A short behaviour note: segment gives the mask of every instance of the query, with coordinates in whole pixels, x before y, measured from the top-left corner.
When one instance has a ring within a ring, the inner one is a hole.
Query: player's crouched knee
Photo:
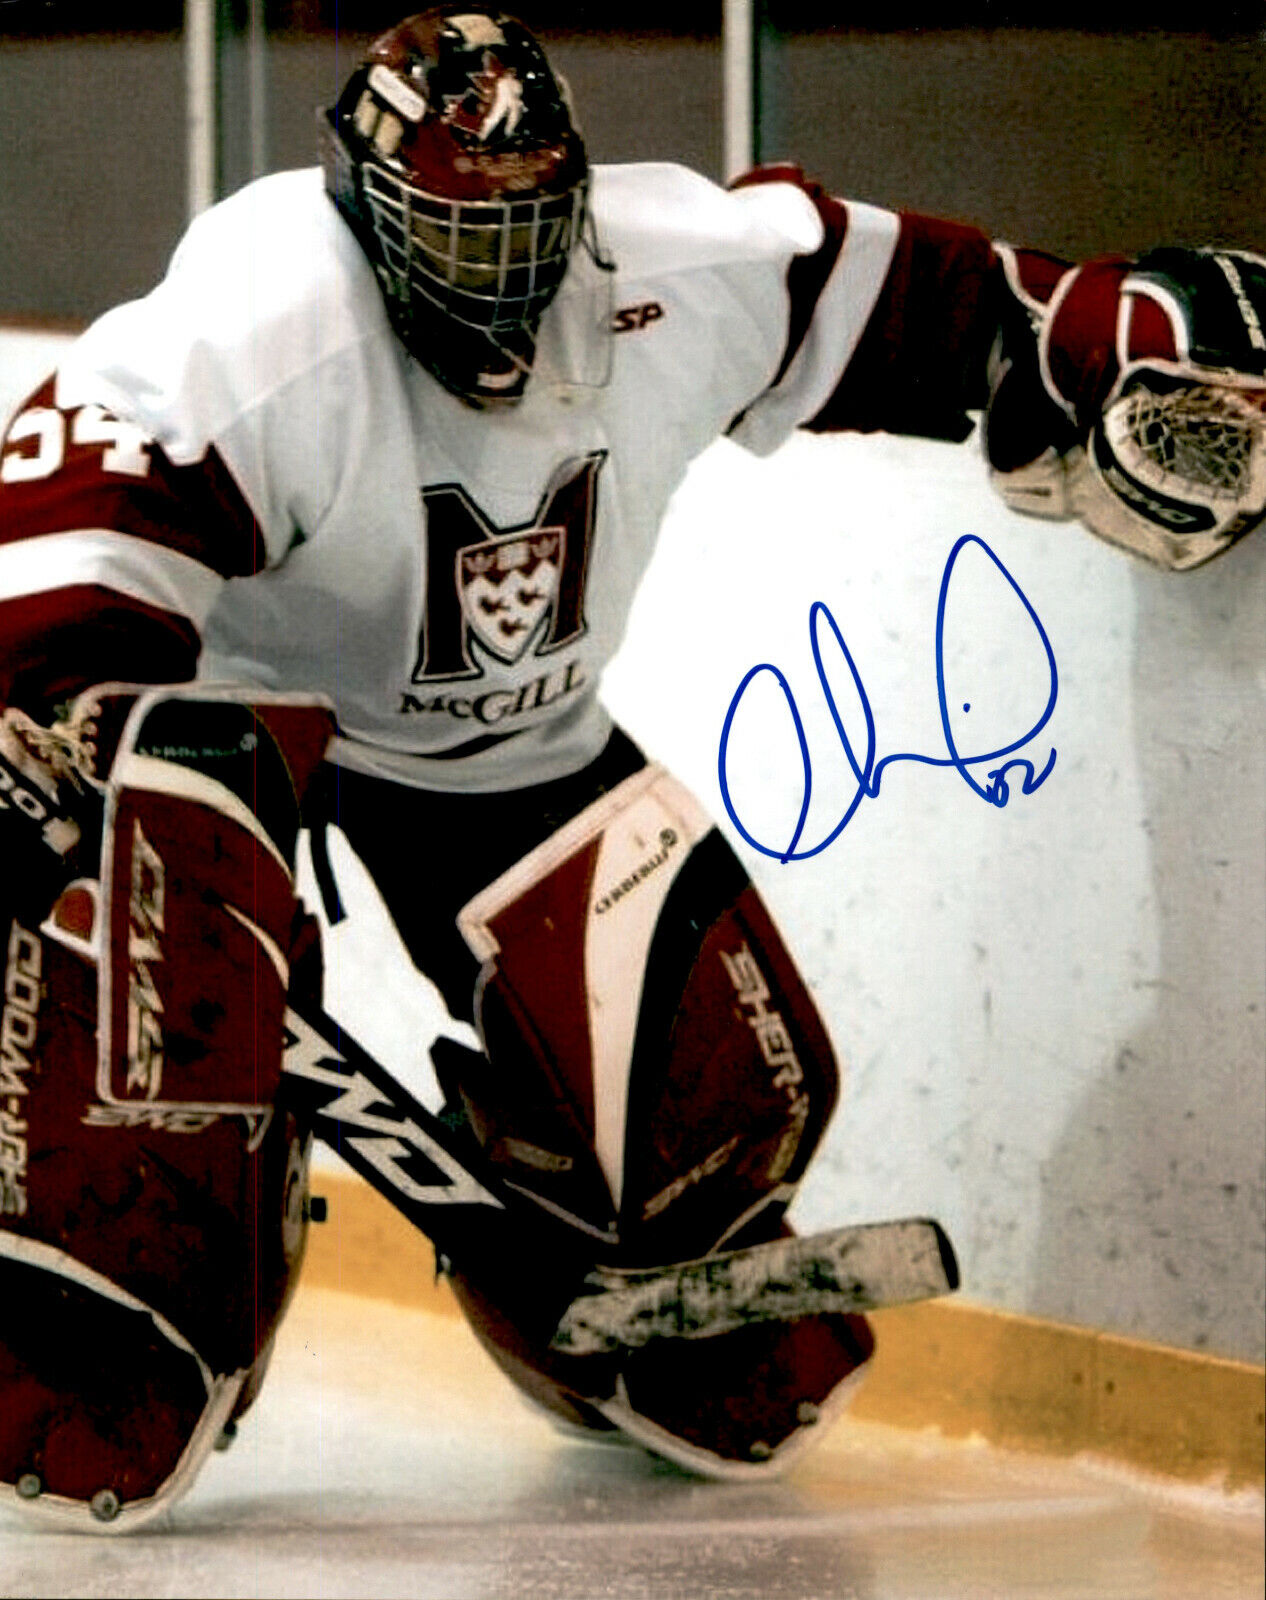
[[[596,1435],[618,1433],[688,1470],[716,1479],[774,1475],[789,1466],[850,1401],[875,1347],[867,1318],[854,1314],[818,1314],[790,1322],[761,1322],[705,1338],[655,1340],[635,1350],[591,1356],[564,1355],[527,1340],[514,1323],[462,1274],[454,1272],[450,1278],[457,1300],[485,1350],[526,1396],[558,1423]]]

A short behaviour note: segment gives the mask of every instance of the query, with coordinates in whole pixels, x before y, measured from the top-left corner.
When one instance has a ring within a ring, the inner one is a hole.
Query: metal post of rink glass
[[[187,212],[191,219],[219,199],[267,170],[268,57],[263,0],[185,0],[184,15],[187,151]]]
[[[781,98],[780,72],[781,68],[780,36],[773,20],[774,0],[723,0],[722,34],[723,52],[723,146],[724,178],[727,183],[762,162],[787,157],[788,151],[777,148],[776,126]]]
[[[751,168],[757,158],[755,116],[755,75],[757,15],[756,0],[724,0],[722,24],[723,59],[723,107],[724,177],[729,181]]]

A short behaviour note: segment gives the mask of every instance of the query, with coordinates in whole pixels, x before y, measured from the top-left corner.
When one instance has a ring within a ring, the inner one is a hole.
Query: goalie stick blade
[[[706,1338],[758,1321],[789,1321],[826,1312],[856,1312],[937,1297],[953,1291],[960,1283],[956,1257],[945,1231],[932,1219],[911,1218],[842,1228],[803,1238],[789,1238],[705,1258],[673,1268],[631,1273],[601,1268],[586,1280],[594,1290],[572,1302],[550,1341],[553,1348],[576,1356],[642,1346],[657,1338]]]
[[[791,1320],[818,1312],[862,1310],[945,1294],[958,1286],[958,1272],[951,1244],[935,1221],[911,1219],[839,1229],[806,1238],[788,1238],[691,1262],[639,1270],[593,1267],[594,1240],[577,1238],[572,1230],[507,1191],[476,1149],[413,1098],[394,1076],[316,1005],[289,1010],[284,1067],[294,1102],[313,1121],[314,1131],[445,1255],[515,1310],[523,1328],[563,1353],[599,1355],[666,1337],[705,1338],[754,1321]]]

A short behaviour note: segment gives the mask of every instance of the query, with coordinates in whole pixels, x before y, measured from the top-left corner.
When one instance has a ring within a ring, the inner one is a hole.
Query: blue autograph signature
[[[1054,767],[1057,752],[1053,747],[1040,773],[1029,759],[1004,760],[1037,736],[1050,720],[1057,699],[1058,677],[1054,653],[1042,621],[1010,572],[987,544],[975,535],[964,535],[954,544],[945,565],[938,598],[935,645],[936,670],[941,722],[947,755],[937,756],[908,752],[890,754],[877,762],[875,720],[859,669],[827,604],[814,601],[809,614],[810,640],[817,674],[835,729],[858,786],[839,821],[818,844],[798,849],[808,815],[813,785],[812,763],[800,711],[785,675],[774,663],[759,663],[746,673],[732,699],[722,728],[718,758],[719,783],[725,808],[737,831],[752,848],[783,863],[811,858],[831,845],[851,820],[864,798],[877,798],[884,770],[895,762],[908,761],[935,767],[953,767],[974,792],[991,805],[1005,807],[1012,792],[1007,773],[1021,771],[1021,793],[1031,794],[1044,783]],[[945,681],[945,618],[952,577],[960,553],[969,543],[983,550],[1022,603],[1045,652],[1050,685],[1047,703],[1036,723],[1013,742],[981,754],[963,755],[957,747],[951,725]],[[799,745],[803,779],[802,805],[792,836],[786,848],[774,848],[756,838],[743,824],[734,805],[726,767],[733,723],[748,687],[762,673],[772,674],[785,697]],[[848,666],[866,722],[866,754],[860,764],[846,730],[821,656],[820,631],[824,623],[830,630]],[[970,768],[1001,761],[986,771],[987,784],[981,785]]]

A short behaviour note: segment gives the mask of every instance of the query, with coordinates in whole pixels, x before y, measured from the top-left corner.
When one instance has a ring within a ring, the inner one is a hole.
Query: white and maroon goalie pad
[[[839,1079],[826,1032],[773,923],[738,861],[688,791],[662,768],[651,766],[615,788],[470,902],[458,919],[463,935],[483,964],[476,1012],[491,1065],[487,1084],[461,1085],[487,1149],[510,1179],[586,1230],[614,1244],[626,1265],[688,1259],[724,1244],[760,1212],[785,1208],[834,1107]]]
[[[229,1418],[251,1398],[302,1254],[308,1134],[280,1101],[283,1011],[299,914],[291,878],[301,794],[329,739],[329,713],[312,703],[256,702],[192,688],[101,696],[100,742],[111,744],[110,723],[126,718],[107,784],[100,878],[72,883],[39,928],[2,917],[7,953],[0,1092],[4,1121],[0,1239],[0,1478],[25,1506],[116,1528],[134,1526],[184,1490]]]
[[[839,1087],[834,1055],[816,1009],[759,896],[732,852],[687,790],[654,765],[615,788],[469,903],[458,919],[462,933],[484,965],[476,1010],[488,1060],[459,1074],[456,1088],[477,1135],[507,1182],[595,1239],[595,1258],[628,1266],[688,1261],[727,1245],[778,1236],[786,1208],[832,1113]],[[661,1453],[718,1476],[764,1469],[819,1413],[826,1400],[868,1358],[872,1343],[863,1317],[833,1316],[710,1338],[687,1350],[680,1340],[629,1356],[618,1373],[609,1358],[567,1358],[529,1347],[484,1279],[477,1287],[454,1274],[458,1296],[494,1357],[529,1394],[566,1418],[593,1420],[594,1410]]]

